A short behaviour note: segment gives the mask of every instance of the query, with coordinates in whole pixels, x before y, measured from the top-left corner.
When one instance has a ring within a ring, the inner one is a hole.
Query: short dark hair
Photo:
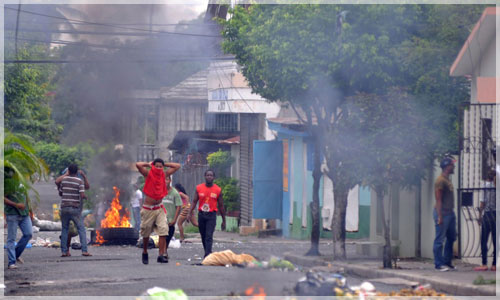
[[[163,160],[160,158],[156,158],[155,160],[154,158],[153,165],[154,165],[158,162],[159,162],[164,166],[165,165]]]
[[[179,183],[176,183],[178,184],[174,184],[176,185],[174,186],[176,190],[185,194],[187,194],[183,186]]]
[[[448,166],[455,163],[455,160],[450,157],[446,157],[441,160],[440,165],[441,169],[445,169]]]
[[[70,175],[73,175],[77,173],[78,171],[78,165],[76,164],[70,164],[68,167],[68,171]]]
[[[209,172],[212,172],[214,177],[216,176],[215,173],[212,169],[209,169],[205,171],[204,175],[205,175]]]

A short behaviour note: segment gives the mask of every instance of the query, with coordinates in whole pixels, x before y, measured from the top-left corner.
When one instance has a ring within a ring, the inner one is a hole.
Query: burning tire
[[[98,230],[100,235],[104,241],[102,244],[105,245],[136,245],[139,237],[138,231],[133,228],[116,227],[114,228],[102,228]],[[94,238],[91,242],[95,242]]]

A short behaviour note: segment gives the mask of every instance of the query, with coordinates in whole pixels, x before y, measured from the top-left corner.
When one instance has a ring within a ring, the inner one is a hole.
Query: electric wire
[[[220,35],[195,34],[193,33],[183,33],[166,31],[137,28],[132,28],[124,26],[119,25],[115,25],[107,23],[93,22],[69,18],[61,17],[50,15],[28,11],[21,9],[17,9],[6,6],[4,8],[9,10],[18,11],[25,13],[44,17],[64,20],[86,24],[116,28],[121,29],[132,30],[151,33],[168,34],[184,36],[210,37],[220,37]]]

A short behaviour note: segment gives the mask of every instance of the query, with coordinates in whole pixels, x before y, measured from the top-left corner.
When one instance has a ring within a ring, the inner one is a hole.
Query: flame
[[[248,299],[253,300],[264,300],[266,295],[266,294],[263,287],[257,284],[254,284],[254,285],[250,287],[245,290],[245,295],[248,296],[252,296],[252,297]]]
[[[131,227],[129,220],[129,211],[126,209],[124,209],[124,215],[120,218],[120,212],[122,209],[119,198],[120,192],[118,188],[114,186],[113,189],[115,193],[115,196],[112,201],[110,208],[106,211],[105,215],[105,219],[101,220],[101,228],[127,227]]]
[[[96,232],[96,243],[99,244],[104,244],[102,243],[106,242],[100,234],[100,233],[97,229]]]

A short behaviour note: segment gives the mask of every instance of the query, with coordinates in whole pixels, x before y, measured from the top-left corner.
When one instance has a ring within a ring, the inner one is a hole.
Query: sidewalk
[[[302,253],[290,252],[282,254],[284,258],[297,265],[333,272],[337,272],[342,270],[348,274],[363,278],[369,281],[408,281],[420,284],[429,284],[435,289],[451,295],[460,296],[496,296],[496,288],[500,289],[500,283],[497,279],[496,286],[492,284],[484,285],[473,285],[474,280],[480,275],[486,280],[496,279],[496,272],[489,271],[479,272],[473,270],[474,265],[464,263],[459,260],[454,260],[457,270],[445,272],[439,272],[435,270],[432,260],[424,259],[404,259],[398,262],[398,269],[383,269],[381,259],[368,258],[355,255],[351,250],[355,248],[356,240],[347,240],[346,244],[348,260],[343,262],[334,262],[331,253],[331,241],[321,239],[320,244],[320,250],[323,256],[317,257],[306,256]],[[236,243],[240,242],[251,243],[310,243],[306,240],[294,240],[275,237],[258,238],[257,236],[241,236],[239,234],[216,231],[214,238],[214,242]]]

